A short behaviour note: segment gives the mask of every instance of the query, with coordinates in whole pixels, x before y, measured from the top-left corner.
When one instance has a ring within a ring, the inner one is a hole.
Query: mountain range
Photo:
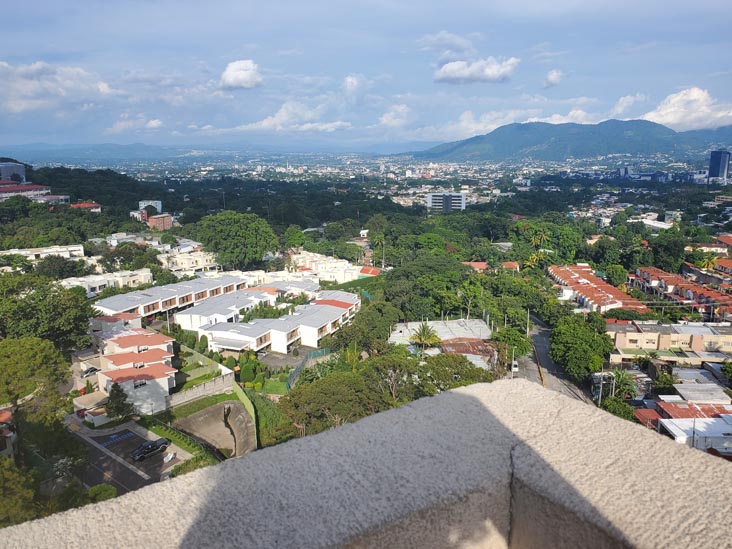
[[[423,151],[410,153],[414,158],[439,161],[481,161],[496,162],[531,159],[542,161],[563,161],[569,158],[589,158],[614,154],[649,155],[659,153],[671,155],[677,159],[696,158],[713,148],[732,145],[732,125],[712,130],[698,130],[677,132],[663,125],[643,120],[609,120],[596,124],[552,124],[539,122],[517,123],[502,126],[487,134],[436,146]]]

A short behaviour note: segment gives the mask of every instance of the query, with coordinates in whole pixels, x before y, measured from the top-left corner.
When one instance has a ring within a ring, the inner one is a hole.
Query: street
[[[518,358],[520,372],[517,376],[541,384],[542,382],[539,372],[540,367],[544,378],[545,387],[581,401],[588,403],[592,402],[588,391],[582,389],[573,383],[563,369],[552,360],[549,353],[551,331],[549,327],[537,318],[532,316],[533,327],[530,334],[533,343],[536,350],[536,358],[533,354]],[[537,356],[540,364],[539,366],[536,361]]]

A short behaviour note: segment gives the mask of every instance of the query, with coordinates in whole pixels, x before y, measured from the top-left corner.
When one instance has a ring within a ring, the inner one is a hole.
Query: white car
[[[513,360],[511,366],[511,372],[515,373],[519,372],[519,366],[517,361],[515,360]]]

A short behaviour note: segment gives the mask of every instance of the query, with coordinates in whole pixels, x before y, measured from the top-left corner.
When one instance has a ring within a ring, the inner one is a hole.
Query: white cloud
[[[368,85],[368,81],[364,75],[360,74],[350,74],[344,78],[341,87],[345,95],[351,97],[356,95]]]
[[[417,43],[422,51],[435,51],[439,52],[439,59],[438,63],[441,65],[448,62],[467,58],[475,55],[476,51],[471,40],[467,38],[443,30],[436,33],[425,35],[418,39]]]
[[[137,133],[141,130],[155,130],[160,128],[163,126],[163,122],[159,119],[155,118],[149,119],[142,113],[132,116],[127,113],[123,113],[113,125],[105,130],[104,133],[113,135],[133,131]]]
[[[563,80],[564,75],[562,71],[557,69],[553,69],[548,72],[545,77],[544,82],[544,87],[547,88],[555,86],[559,84]]]
[[[414,131],[411,137],[416,139],[427,140],[448,141],[459,140],[488,133],[501,126],[523,120],[530,116],[534,116],[540,113],[540,109],[516,109],[505,111],[488,111],[476,117],[471,110],[464,111],[457,120],[443,125],[422,127]]]
[[[732,104],[720,103],[710,95],[708,91],[697,87],[692,87],[667,96],[654,110],[644,114],[641,118],[666,125],[676,130],[681,131],[696,129],[713,128],[732,124]]]
[[[404,104],[397,104],[391,106],[379,119],[379,124],[383,126],[392,127],[399,127],[403,126],[407,123],[410,112],[410,108]]]
[[[610,112],[610,116],[618,116],[623,114],[631,107],[638,102],[644,101],[648,98],[644,94],[636,93],[637,94],[623,96],[619,98]]]
[[[20,113],[40,109],[58,108],[65,105],[81,104],[88,103],[92,100],[117,95],[121,93],[81,67],[52,65],[44,62],[37,62],[27,65],[13,65],[0,61],[0,110],[15,113]]]
[[[350,123],[343,121],[335,121],[325,122],[319,121],[324,109],[322,105],[312,109],[303,103],[296,101],[286,101],[275,114],[256,122],[245,124],[230,128],[215,128],[209,125],[199,128],[205,133],[215,135],[254,131],[287,132],[324,132],[329,133],[334,131],[351,127]]]
[[[588,113],[581,109],[576,108],[571,110],[565,115],[559,114],[555,114],[545,117],[532,117],[526,120],[528,122],[544,122],[554,124],[570,123],[587,124],[592,124],[600,121],[604,118],[595,114]]]
[[[259,67],[253,60],[249,59],[233,61],[229,63],[224,71],[221,75],[220,82],[221,87],[227,89],[250,89],[258,86],[262,84],[262,77],[259,72]]]
[[[553,50],[550,42],[542,42],[532,47],[531,49],[534,53],[533,58],[534,59],[542,63],[547,63],[553,62],[556,58],[567,54],[570,50]]]
[[[442,82],[456,84],[479,82],[498,82],[507,80],[513,73],[521,60],[515,57],[504,60],[498,60],[493,57],[471,61],[454,61],[447,63],[438,69],[434,74],[433,78],[435,82]]]

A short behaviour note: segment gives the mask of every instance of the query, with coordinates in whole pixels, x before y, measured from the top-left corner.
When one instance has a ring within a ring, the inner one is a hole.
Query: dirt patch
[[[241,403],[237,401],[226,401],[211,406],[174,423],[175,427],[207,442],[218,449],[227,451],[233,456],[240,456],[256,448],[256,438],[253,420]]]

